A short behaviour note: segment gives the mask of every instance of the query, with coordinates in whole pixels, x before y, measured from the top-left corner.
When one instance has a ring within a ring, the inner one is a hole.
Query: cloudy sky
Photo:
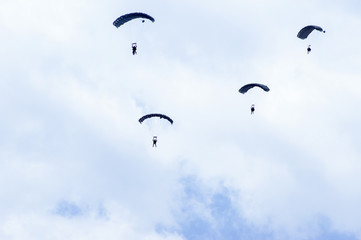
[[[361,239],[361,60],[361,3],[357,0],[332,1],[326,0],[226,0],[222,1],[206,0],[62,0],[0,0],[0,198],[0,238],[6,240],[80,240],[84,239],[185,240],[211,239],[280,240],[352,240]],[[130,12],[145,12],[154,17],[156,22],[134,20],[117,29],[111,24],[117,17]],[[174,120],[173,126],[162,120],[139,124],[139,117],[152,112],[164,113]],[[305,41],[295,37],[301,28],[313,24],[325,28],[326,34],[315,31]],[[271,90],[267,92],[254,88],[244,95],[237,92],[241,86],[254,82],[266,84]],[[131,55],[132,42],[138,42],[138,55]],[[158,137],[158,148],[152,148],[152,137],[155,133]],[[255,115],[250,114],[250,104],[256,104]],[[306,49],[310,44],[313,52],[307,54]]]

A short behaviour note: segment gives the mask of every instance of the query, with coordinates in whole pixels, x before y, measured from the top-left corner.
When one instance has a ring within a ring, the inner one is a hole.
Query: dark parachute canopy
[[[247,92],[250,89],[254,87],[259,87],[265,91],[268,92],[270,90],[266,85],[255,83],[250,83],[252,84],[247,84],[243,86],[243,87],[239,89],[239,92],[243,94]]]
[[[325,32],[321,27],[314,25],[311,25],[307,26],[303,28],[298,32],[297,37],[301,39],[306,39],[310,33],[314,30],[321,31],[319,32],[324,32],[325,34]]]
[[[114,26],[118,28],[119,27],[125,23],[134,19],[139,18],[147,19],[153,22],[155,21],[155,19],[149,15],[144,13],[138,12],[133,12],[135,13],[131,13],[123,15],[116,19],[113,23]]]
[[[168,120],[171,124],[173,124],[173,120],[169,117],[163,114],[155,113],[151,114],[148,114],[140,118],[139,121],[141,123],[145,120],[149,118],[155,117],[159,117],[160,119],[164,119]]]

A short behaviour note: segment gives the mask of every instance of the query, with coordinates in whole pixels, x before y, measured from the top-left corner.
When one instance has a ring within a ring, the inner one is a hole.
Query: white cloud
[[[0,5],[0,35],[4,42],[0,48],[0,109],[2,113],[0,138],[2,214],[2,235],[11,239],[38,238],[43,229],[48,229],[42,239],[95,238],[103,236],[132,239],[181,239],[182,232],[165,234],[154,231],[158,224],[172,228],[183,224],[174,213],[182,210],[182,177],[193,175],[208,184],[195,189],[209,198],[193,201],[194,220],[208,215],[207,224],[217,224],[211,220],[209,200],[213,193],[202,193],[203,189],[219,187],[220,182],[239,195],[234,195],[231,209],[238,209],[242,219],[258,227],[269,226],[270,237],[311,239],[323,231],[316,227],[324,216],[332,234],[347,232],[354,236],[360,236],[359,209],[360,132],[358,107],[360,103],[360,36],[357,32],[361,22],[356,10],[360,8],[357,2],[347,1],[343,3],[274,1],[224,1],[120,2],[68,1],[62,2],[37,0],[31,3],[19,1],[3,1]],[[158,132],[159,142],[157,149],[151,147],[152,128],[138,123],[139,116],[151,112],[162,112],[174,118],[174,124]],[[132,11],[145,11],[156,17],[155,23],[134,22],[117,30],[111,23],[117,16]],[[50,213],[62,200],[79,206],[90,206],[89,213],[74,219],[55,216]],[[308,40],[297,39],[296,35],[301,26],[317,23],[327,30],[325,34],[314,32]],[[249,82],[263,82],[272,90],[266,94],[258,89],[242,96],[237,89]],[[103,204],[110,219],[97,219],[97,204]],[[132,57],[130,45],[134,41],[138,42],[138,55]],[[256,102],[256,115],[250,116],[249,105]],[[305,50],[309,43],[313,51],[308,56]]]

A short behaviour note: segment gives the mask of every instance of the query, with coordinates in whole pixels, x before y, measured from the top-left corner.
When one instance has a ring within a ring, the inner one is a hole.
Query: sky
[[[282,240],[361,240],[361,113],[359,109],[361,105],[361,3],[356,0],[335,1],[243,0],[150,0],[62,0],[0,0],[0,7],[0,188],[0,238],[6,240],[108,239],[187,240],[209,239]],[[155,22],[134,20],[117,29],[111,23],[118,17],[129,12],[144,12],[155,18]],[[164,113],[174,120],[173,126],[163,119],[154,119],[139,125],[138,118],[149,113]],[[305,41],[296,37],[299,30],[306,25],[320,25],[326,32],[313,31]],[[245,94],[237,92],[243,85],[253,82],[265,84],[270,88],[269,93],[255,87]],[[131,50],[132,42],[138,43],[138,54],[133,56]],[[152,147],[152,135],[158,135],[157,149]],[[256,104],[255,114],[250,114],[250,104]],[[306,50],[309,44],[313,50],[309,55]]]

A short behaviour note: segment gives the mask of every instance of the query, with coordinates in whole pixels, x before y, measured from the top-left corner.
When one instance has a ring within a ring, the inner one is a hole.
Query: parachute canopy
[[[297,37],[301,39],[306,39],[310,33],[314,30],[317,30],[321,32],[325,32],[321,27],[314,25],[311,25],[307,26],[303,28],[298,32]]]
[[[266,85],[255,83],[250,83],[252,84],[247,84],[243,86],[243,87],[239,89],[239,92],[243,94],[247,92],[250,89],[254,87],[259,87],[263,89],[264,91],[268,92],[270,90]]]
[[[173,124],[173,120],[169,117],[165,115],[157,113],[151,113],[153,114],[148,114],[140,118],[139,121],[141,123],[145,120],[149,118],[155,117],[159,117],[160,119],[164,119],[168,120],[171,124]]]
[[[155,21],[155,19],[149,15],[144,13],[138,12],[133,12],[135,13],[131,13],[123,15],[116,19],[113,23],[114,26],[118,28],[119,27],[125,23],[134,19],[139,18],[147,19],[153,22]]]

